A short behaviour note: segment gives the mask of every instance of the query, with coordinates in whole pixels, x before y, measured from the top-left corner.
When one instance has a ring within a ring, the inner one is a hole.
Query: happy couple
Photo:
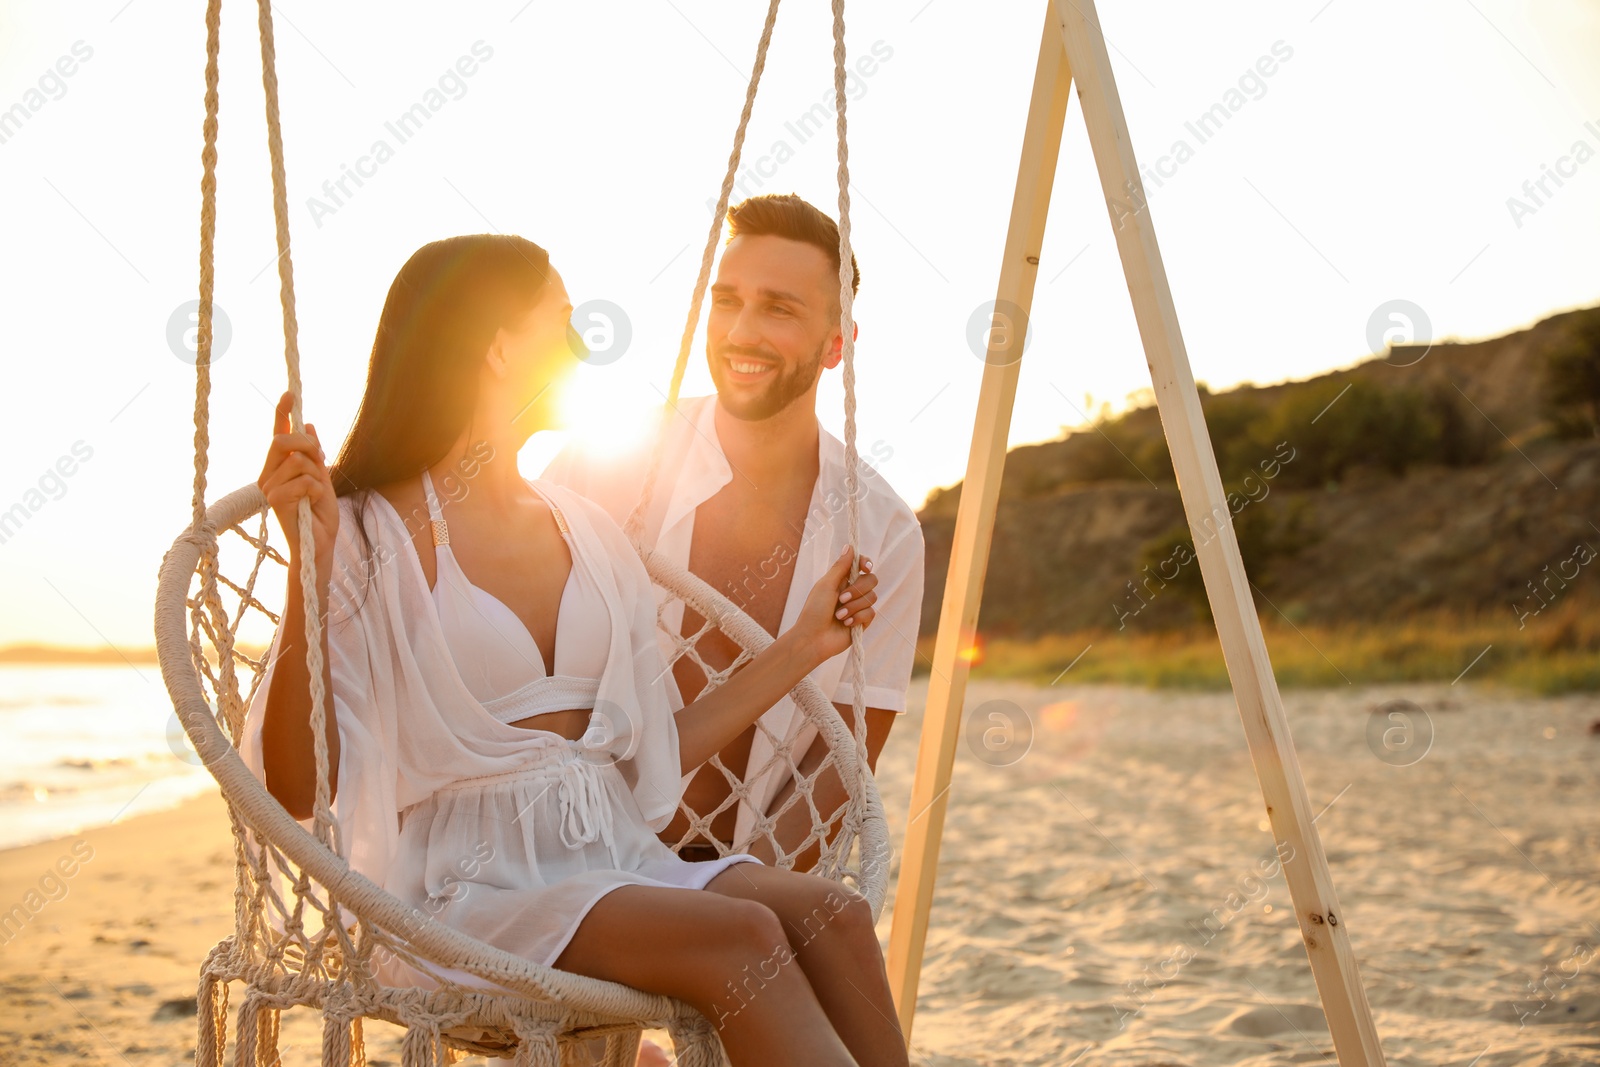
[[[365,395],[350,433],[331,466],[312,426],[293,434],[282,404],[259,482],[290,543],[292,572],[311,554],[325,607],[326,736],[335,814],[351,865],[445,924],[537,962],[681,998],[713,1021],[733,1064],[907,1063],[868,906],[849,888],[806,872],[814,842],[791,871],[775,867],[768,842],[734,853],[730,846],[797,788],[756,723],[792,743],[804,773],[818,766],[826,750],[785,694],[810,675],[850,722],[854,695],[845,671],[852,627],[864,628],[867,748],[873,763],[906,697],[922,593],[922,537],[912,512],[875,473],[864,471],[859,545],[845,544],[843,448],[814,414],[820,374],[840,364],[837,227],[799,197],[767,195],[734,206],[708,313],[706,354],[717,394],[680,403],[670,419],[643,543],[725,592],[776,640],[709,694],[698,669],[679,659],[669,677],[657,623],[658,594],[620,526],[637,500],[650,453],[613,458],[572,446],[533,482],[519,475],[514,457],[532,432],[558,426],[558,395],[583,354],[568,342],[572,304],[544,249],[517,237],[482,235],[443,239],[418,250],[395,277],[378,324]],[[308,818],[315,786],[302,594],[293,580],[266,673],[249,710],[240,753],[292,815]],[[704,818],[732,795],[714,754],[750,795],[710,821],[710,834],[672,851],[688,829],[679,800]],[[803,801],[775,829],[779,849],[794,853],[813,829]],[[713,631],[696,648],[713,670],[728,667],[737,649]],[[816,808],[827,815],[844,801],[831,767],[818,778]],[[753,964],[777,960],[758,997],[731,984]],[[665,615],[678,634],[697,633],[703,620],[674,601]],[[312,501],[313,544],[299,545],[295,511],[301,498]],[[384,979],[402,985],[431,981],[397,963]],[[849,581],[852,548],[862,556],[860,577]]]

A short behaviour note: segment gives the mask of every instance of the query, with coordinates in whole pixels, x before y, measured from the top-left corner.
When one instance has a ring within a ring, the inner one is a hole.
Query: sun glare
[[[661,398],[645,383],[628,381],[602,368],[580,368],[562,385],[558,409],[561,428],[535,432],[519,452],[518,465],[525,477],[539,477],[568,444],[577,444],[586,454],[596,457],[616,457],[646,449],[658,425]]]
[[[590,453],[599,456],[616,456],[644,448],[655,428],[661,400],[644,382],[625,380],[613,370],[604,367],[579,369],[566,389],[560,406],[567,439],[579,442]]]

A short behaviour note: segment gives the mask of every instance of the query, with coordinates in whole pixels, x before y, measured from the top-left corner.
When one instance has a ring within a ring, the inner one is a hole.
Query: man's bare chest
[[[734,602],[767,631],[775,635],[781,623],[802,541],[810,493],[793,492],[762,498],[723,491],[696,508],[688,569]]]

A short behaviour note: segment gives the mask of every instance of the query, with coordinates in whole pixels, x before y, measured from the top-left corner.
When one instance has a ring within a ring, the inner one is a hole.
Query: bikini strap
[[[448,529],[442,514],[442,509],[436,497],[429,473],[425,468],[422,472],[422,482],[430,515],[433,542],[435,546],[448,545],[450,541]],[[570,535],[570,528],[559,506],[552,500],[546,498],[546,502],[549,507],[563,537]]]
[[[540,495],[551,512],[561,534],[565,538],[570,535],[570,528],[561,509],[553,499],[541,490]]]
[[[429,473],[425,468],[422,472],[422,482],[430,514],[432,541],[435,546],[448,545],[450,541],[448,529],[442,514],[442,509],[436,497]]]

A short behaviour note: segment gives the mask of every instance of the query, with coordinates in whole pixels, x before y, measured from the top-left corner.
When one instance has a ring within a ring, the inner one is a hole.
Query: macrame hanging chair
[[[309,611],[306,626],[317,784],[310,833],[273,798],[237,754],[243,720],[266,664],[235,644],[245,619],[280,621],[255,592],[266,571],[289,564],[272,542],[264,496],[253,483],[206,505],[217,153],[220,0],[208,0],[194,476],[191,523],[162,560],[154,624],[162,673],[182,726],[222,791],[232,828],[236,872],[234,929],[204,959],[198,987],[197,1067],[221,1067],[228,1034],[229,983],[243,983],[234,1062],[240,1067],[270,1067],[277,1062],[279,1012],[300,1005],[323,1013],[322,1063],[327,1067],[365,1064],[361,1020],[375,1017],[404,1027],[402,1067],[450,1064],[469,1053],[512,1058],[519,1067],[559,1067],[581,1046],[603,1038],[608,1067],[633,1065],[643,1028],[668,1029],[683,1067],[716,1067],[726,1061],[711,1022],[681,1001],[531,963],[424,916],[348,866],[331,808],[319,612]],[[802,775],[794,737],[767,736],[797,787],[780,810],[759,818],[732,850],[768,840],[780,866],[789,867],[812,844],[821,849],[814,871],[857,888],[878,916],[885,898],[890,850],[880,798],[866,766],[861,631],[854,630],[850,652],[856,697],[853,731],[815,684],[804,679],[791,696],[830,751],[819,767]],[[675,598],[706,620],[692,637],[669,632],[673,663],[685,657],[705,673],[709,690],[772,642],[765,630],[710,586],[641,544],[642,519],[657,473],[652,467],[626,529],[663,596],[658,621]],[[832,0],[837,115],[841,314],[849,541],[858,545],[860,460],[856,451],[843,0]],[[258,0],[258,17],[292,426],[302,429],[301,382],[270,0]],[[674,411],[777,14],[778,0],[770,1],[663,414],[663,432]],[[387,953],[432,979],[436,988],[385,986],[373,979],[375,955]],[[782,813],[800,802],[810,809],[811,835],[792,850],[783,849],[773,831]],[[742,780],[714,758],[732,793],[716,813],[685,812],[691,826],[675,849],[707,830],[714,816],[747,797]],[[742,649],[729,666],[714,670],[696,651],[697,642],[715,628]],[[836,813],[817,810],[813,786],[828,766],[835,768],[849,799]],[[308,605],[319,603],[310,554],[297,577]],[[300,538],[310,538],[310,504],[301,501]],[[465,973],[497,988],[462,985],[446,972]]]

